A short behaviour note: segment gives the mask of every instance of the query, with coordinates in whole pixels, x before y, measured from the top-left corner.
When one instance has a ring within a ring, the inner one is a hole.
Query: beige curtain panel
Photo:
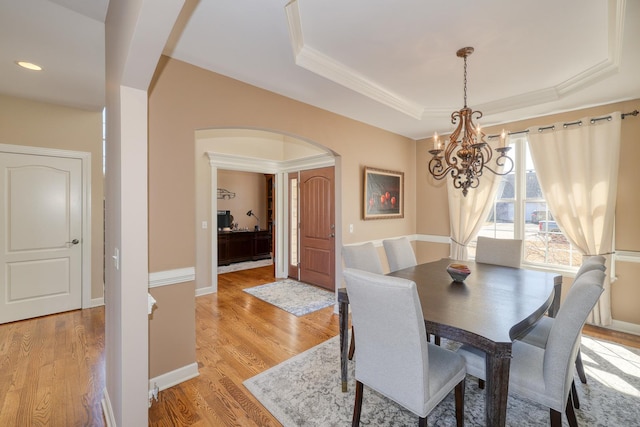
[[[570,241],[585,256],[602,254],[606,256],[609,272],[613,265],[612,260],[615,212],[620,144],[621,114],[616,112],[611,114],[610,120],[585,118],[571,124],[559,123],[547,126],[530,128],[528,134],[530,150],[543,194],[560,229]],[[610,275],[608,275],[601,298],[592,313],[589,322],[601,326],[611,325]]]
[[[451,179],[447,179],[448,200],[450,217],[450,235],[452,241],[450,247],[450,258],[458,260],[468,260],[467,244],[477,235],[484,223],[493,205],[498,187],[503,177],[487,171],[480,178],[478,188],[470,188],[466,197],[462,195],[462,190],[455,188]],[[498,172],[502,171],[502,167],[495,167]],[[510,145],[507,139],[505,146]]]

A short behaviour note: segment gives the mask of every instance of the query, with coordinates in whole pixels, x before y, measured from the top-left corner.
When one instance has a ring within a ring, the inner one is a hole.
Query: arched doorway
[[[217,292],[217,227],[216,229],[218,204],[217,197],[212,197],[213,190],[217,190],[217,170],[227,170],[253,172],[273,175],[275,182],[275,221],[276,225],[275,248],[275,277],[287,277],[288,273],[287,263],[290,246],[288,242],[288,201],[287,178],[291,173],[303,170],[331,166],[336,166],[336,188],[340,188],[339,156],[332,151],[308,141],[271,131],[244,129],[209,129],[196,131],[195,139],[196,147],[196,286],[196,295]],[[336,207],[336,229],[341,229],[337,224],[340,218],[339,211]],[[204,222],[212,225],[203,230]],[[339,235],[334,246],[339,247]],[[338,192],[334,199],[338,199]]]

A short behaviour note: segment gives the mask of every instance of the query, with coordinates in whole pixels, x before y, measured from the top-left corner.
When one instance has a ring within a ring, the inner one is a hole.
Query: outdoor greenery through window
[[[512,148],[509,153],[515,164],[514,170],[501,178],[492,209],[478,235],[495,238],[523,240],[523,254],[522,263],[544,267],[576,268],[581,264],[582,256],[570,243],[560,230],[548,208],[540,187],[529,149],[526,134],[510,137],[509,144]],[[468,256],[475,259],[476,240],[474,239],[468,246]]]

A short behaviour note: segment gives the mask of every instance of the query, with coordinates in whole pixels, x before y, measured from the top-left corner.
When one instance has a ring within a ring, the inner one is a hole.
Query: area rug
[[[302,316],[329,306],[336,302],[336,297],[334,293],[320,288],[297,281],[289,279],[244,289],[244,291],[258,298],[297,316]]]
[[[319,345],[245,381],[244,384],[251,392],[285,427],[298,426],[348,426],[351,422],[354,398],[354,361],[349,361],[349,391],[342,394],[340,382],[339,337],[335,337]],[[581,406],[576,412],[579,426],[626,426],[639,425],[640,415],[640,351],[614,343],[582,337],[582,357],[588,379],[588,384],[581,384],[576,374],[575,379]],[[361,419],[361,426],[404,426],[417,425],[417,416],[384,397],[365,387]],[[507,426],[549,426],[549,412],[546,408],[510,393],[508,401]],[[465,426],[484,426],[484,390],[478,389],[476,378],[468,377],[466,382],[465,409]],[[450,393],[428,416],[428,426],[456,426],[453,393]],[[456,344],[444,341],[443,345],[454,349]],[[568,425],[564,414],[563,425]]]
[[[225,266],[219,266],[217,269],[218,274],[222,274],[230,272],[240,271],[250,269],[273,265],[273,259],[264,259],[266,260],[251,261],[235,263]]]

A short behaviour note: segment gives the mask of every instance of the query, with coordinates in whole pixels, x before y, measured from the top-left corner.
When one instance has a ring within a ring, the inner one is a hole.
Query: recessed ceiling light
[[[32,63],[24,61],[16,61],[16,64],[24,68],[31,70],[37,71],[41,71],[42,69],[42,67]]]

